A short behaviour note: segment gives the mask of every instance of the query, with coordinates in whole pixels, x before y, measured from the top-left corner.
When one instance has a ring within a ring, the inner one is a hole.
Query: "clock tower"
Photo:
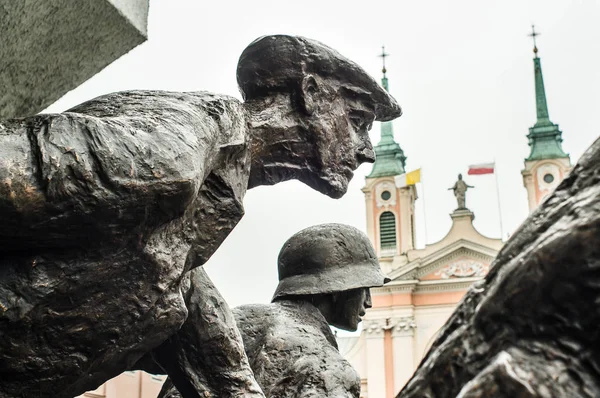
[[[394,139],[392,122],[381,122],[381,138],[375,149],[376,159],[371,172],[366,178],[366,184],[362,190],[365,196],[367,215],[367,233],[373,245],[385,271],[389,271],[388,267],[394,257],[405,253],[415,248],[414,204],[417,197],[415,186],[411,185],[398,188],[394,177],[404,174],[406,157],[399,144]],[[386,52],[382,51],[381,57],[384,59],[382,84],[385,89],[389,89],[386,73],[385,62]]]
[[[549,116],[540,59],[537,55],[538,51],[535,40],[538,34],[532,26],[532,36],[534,40],[534,71],[537,121],[530,129],[527,137],[529,141],[530,151],[529,157],[525,159],[525,166],[522,172],[524,186],[527,190],[529,209],[530,213],[554,190],[572,168],[569,155],[562,150],[562,133],[557,125],[550,121]]]

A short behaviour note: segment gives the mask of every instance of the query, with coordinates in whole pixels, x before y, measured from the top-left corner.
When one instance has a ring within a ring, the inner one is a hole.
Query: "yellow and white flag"
[[[410,185],[414,185],[421,181],[421,170],[420,168],[413,171],[399,175],[395,177],[395,181],[396,187],[401,188]]]

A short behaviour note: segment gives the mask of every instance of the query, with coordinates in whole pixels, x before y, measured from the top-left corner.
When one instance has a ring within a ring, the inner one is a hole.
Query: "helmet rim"
[[[380,270],[378,262],[367,261],[362,263],[350,265],[346,267],[333,267],[327,268],[318,273],[310,274],[300,274],[289,276],[280,281],[273,296],[272,301],[288,296],[311,295],[315,295],[326,294],[362,288],[380,287],[392,280]]]

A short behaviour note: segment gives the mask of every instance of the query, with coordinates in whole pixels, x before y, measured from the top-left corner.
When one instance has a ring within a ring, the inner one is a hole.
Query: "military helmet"
[[[354,227],[341,224],[323,224],[304,229],[291,237],[284,245],[279,254],[278,261],[279,284],[273,296],[273,300],[286,296],[324,294],[360,288],[381,286],[391,280],[382,273],[372,246],[366,235]]]

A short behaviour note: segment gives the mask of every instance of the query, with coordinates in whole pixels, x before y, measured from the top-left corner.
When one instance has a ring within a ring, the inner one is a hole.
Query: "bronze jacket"
[[[131,367],[150,348],[156,347],[180,328],[187,315],[180,284],[186,271],[204,263],[218,247],[243,215],[242,199],[246,191],[250,168],[249,138],[246,112],[239,101],[231,97],[203,92],[128,91],[99,97],[60,114],[39,115],[0,122],[0,337],[0,396],[17,396],[19,391],[29,391],[39,397],[76,396]]]
[[[245,305],[232,309],[242,336],[247,356],[256,379],[267,398],[358,398],[360,394],[360,378],[354,369],[340,354],[333,334],[325,319],[316,307],[305,301],[280,300],[268,305]]]

